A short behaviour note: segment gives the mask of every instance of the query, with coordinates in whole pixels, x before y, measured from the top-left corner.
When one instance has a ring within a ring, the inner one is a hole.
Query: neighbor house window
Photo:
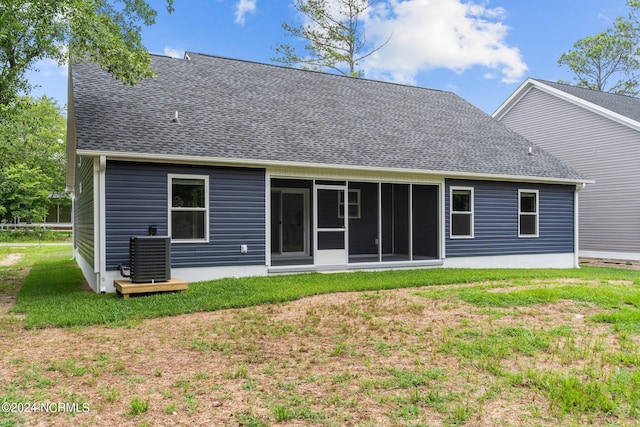
[[[538,237],[538,190],[519,190],[519,237]]]
[[[172,241],[187,242],[199,242],[208,241],[209,234],[208,229],[209,205],[208,199],[209,189],[208,177],[196,175],[169,175],[169,231]]]
[[[355,189],[351,190],[348,190],[348,210],[350,219],[359,219],[361,216],[361,193],[359,189]],[[344,192],[340,191],[339,193],[339,199],[338,208],[339,210],[338,215],[339,219],[344,217]]]
[[[473,188],[467,187],[451,187],[450,192],[450,201],[451,205],[450,220],[450,238],[474,238],[474,215]]]

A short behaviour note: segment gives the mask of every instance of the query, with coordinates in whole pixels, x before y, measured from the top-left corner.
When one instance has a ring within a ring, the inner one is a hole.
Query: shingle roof
[[[517,176],[579,181],[586,178],[535,146],[533,156],[527,154],[530,142],[453,93],[382,82],[346,77],[192,53],[187,53],[191,60],[154,56],[151,61],[158,77],[140,83],[134,87],[123,85],[93,64],[81,63],[72,66],[73,102],[77,135],[77,150],[83,152],[149,154],[174,158],[199,156],[205,159],[237,159],[348,167],[417,170],[485,175]],[[179,112],[180,125],[171,122],[175,111]]]
[[[640,98],[638,98],[583,88],[539,79],[535,80],[551,87],[562,91],[586,101],[624,116],[636,121],[640,122]]]

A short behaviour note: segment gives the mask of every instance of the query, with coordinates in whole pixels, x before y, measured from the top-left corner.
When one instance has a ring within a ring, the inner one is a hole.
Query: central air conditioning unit
[[[130,251],[130,279],[132,283],[146,283],[165,282],[171,280],[171,266],[170,237],[146,236],[130,237],[129,253]]]

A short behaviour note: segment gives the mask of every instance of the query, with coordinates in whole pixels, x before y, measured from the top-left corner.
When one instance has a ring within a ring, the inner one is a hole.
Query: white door
[[[347,264],[348,258],[348,220],[345,215],[344,202],[340,205],[340,201],[347,200],[346,196],[347,186],[331,185],[316,185],[314,194],[315,204],[314,222],[316,233],[316,239],[314,239],[315,252],[315,265],[343,265]]]

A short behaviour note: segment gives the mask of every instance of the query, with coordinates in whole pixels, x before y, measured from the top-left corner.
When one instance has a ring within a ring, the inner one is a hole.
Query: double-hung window
[[[348,199],[347,203],[349,215],[349,219],[359,219],[361,216],[361,194],[359,189],[353,189],[347,191],[347,195]],[[345,206],[344,196],[344,192],[339,192],[338,211],[338,218],[344,218]]]
[[[538,237],[539,229],[538,213],[539,211],[539,195],[538,190],[519,190],[519,237]]]
[[[450,192],[450,238],[474,238],[474,200],[472,187],[451,187]]]
[[[169,233],[173,242],[208,242],[209,230],[209,187],[208,176],[196,175],[183,175],[169,174],[168,179]]]

